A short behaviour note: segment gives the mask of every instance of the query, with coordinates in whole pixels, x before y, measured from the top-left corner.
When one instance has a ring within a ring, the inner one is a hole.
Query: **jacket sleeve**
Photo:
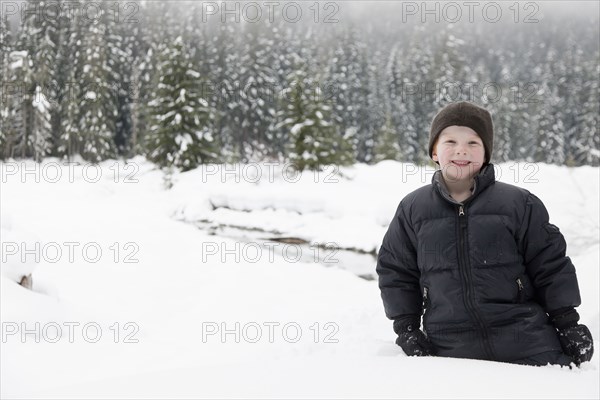
[[[378,280],[386,315],[390,320],[408,314],[413,314],[418,317],[421,313],[422,302],[419,283],[420,273],[417,264],[416,238],[405,216],[401,202],[384,237],[378,253],[376,271],[378,275]]]
[[[531,277],[536,293],[536,297],[546,312],[551,312],[569,307],[578,307],[581,303],[580,293],[575,268],[570,259],[566,254],[566,242],[558,227],[549,222],[549,215],[542,201],[530,192],[526,202],[526,210],[520,233],[521,250],[528,275]]]

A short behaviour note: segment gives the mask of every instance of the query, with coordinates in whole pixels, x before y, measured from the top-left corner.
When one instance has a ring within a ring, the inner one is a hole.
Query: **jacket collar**
[[[448,189],[442,177],[442,171],[437,169],[432,178],[432,184],[441,196],[452,203],[461,205],[469,202],[489,186],[495,183],[495,173],[493,164],[486,164],[480,171],[477,176],[474,177],[474,183],[473,192],[471,196],[463,202],[458,202],[450,196]]]

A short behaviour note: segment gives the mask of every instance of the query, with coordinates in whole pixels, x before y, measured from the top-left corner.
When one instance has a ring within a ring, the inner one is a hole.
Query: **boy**
[[[549,224],[549,216],[541,200],[527,190],[495,180],[494,167],[490,162],[493,146],[493,126],[491,116],[487,110],[468,102],[456,102],[444,107],[433,119],[430,132],[429,155],[440,167],[433,176],[432,183],[408,194],[401,202],[384,238],[378,254],[377,270],[386,316],[394,321],[393,328],[398,337],[396,342],[408,356],[432,355],[489,360],[534,365],[581,363],[592,359],[593,343],[589,328],[578,323],[579,315],[575,309],[581,302],[575,269],[569,257],[565,256],[566,243],[557,226]],[[421,314],[424,330],[420,330]]]

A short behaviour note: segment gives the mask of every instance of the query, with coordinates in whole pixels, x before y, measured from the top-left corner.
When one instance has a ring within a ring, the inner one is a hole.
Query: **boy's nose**
[[[467,152],[467,146],[463,144],[464,145],[458,145],[457,148],[457,153],[462,154],[466,154]]]

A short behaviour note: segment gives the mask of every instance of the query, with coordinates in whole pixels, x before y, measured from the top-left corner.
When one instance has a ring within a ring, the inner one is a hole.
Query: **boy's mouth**
[[[455,160],[457,161],[452,161],[453,164],[460,166],[465,166],[471,163],[468,161],[463,161]]]

